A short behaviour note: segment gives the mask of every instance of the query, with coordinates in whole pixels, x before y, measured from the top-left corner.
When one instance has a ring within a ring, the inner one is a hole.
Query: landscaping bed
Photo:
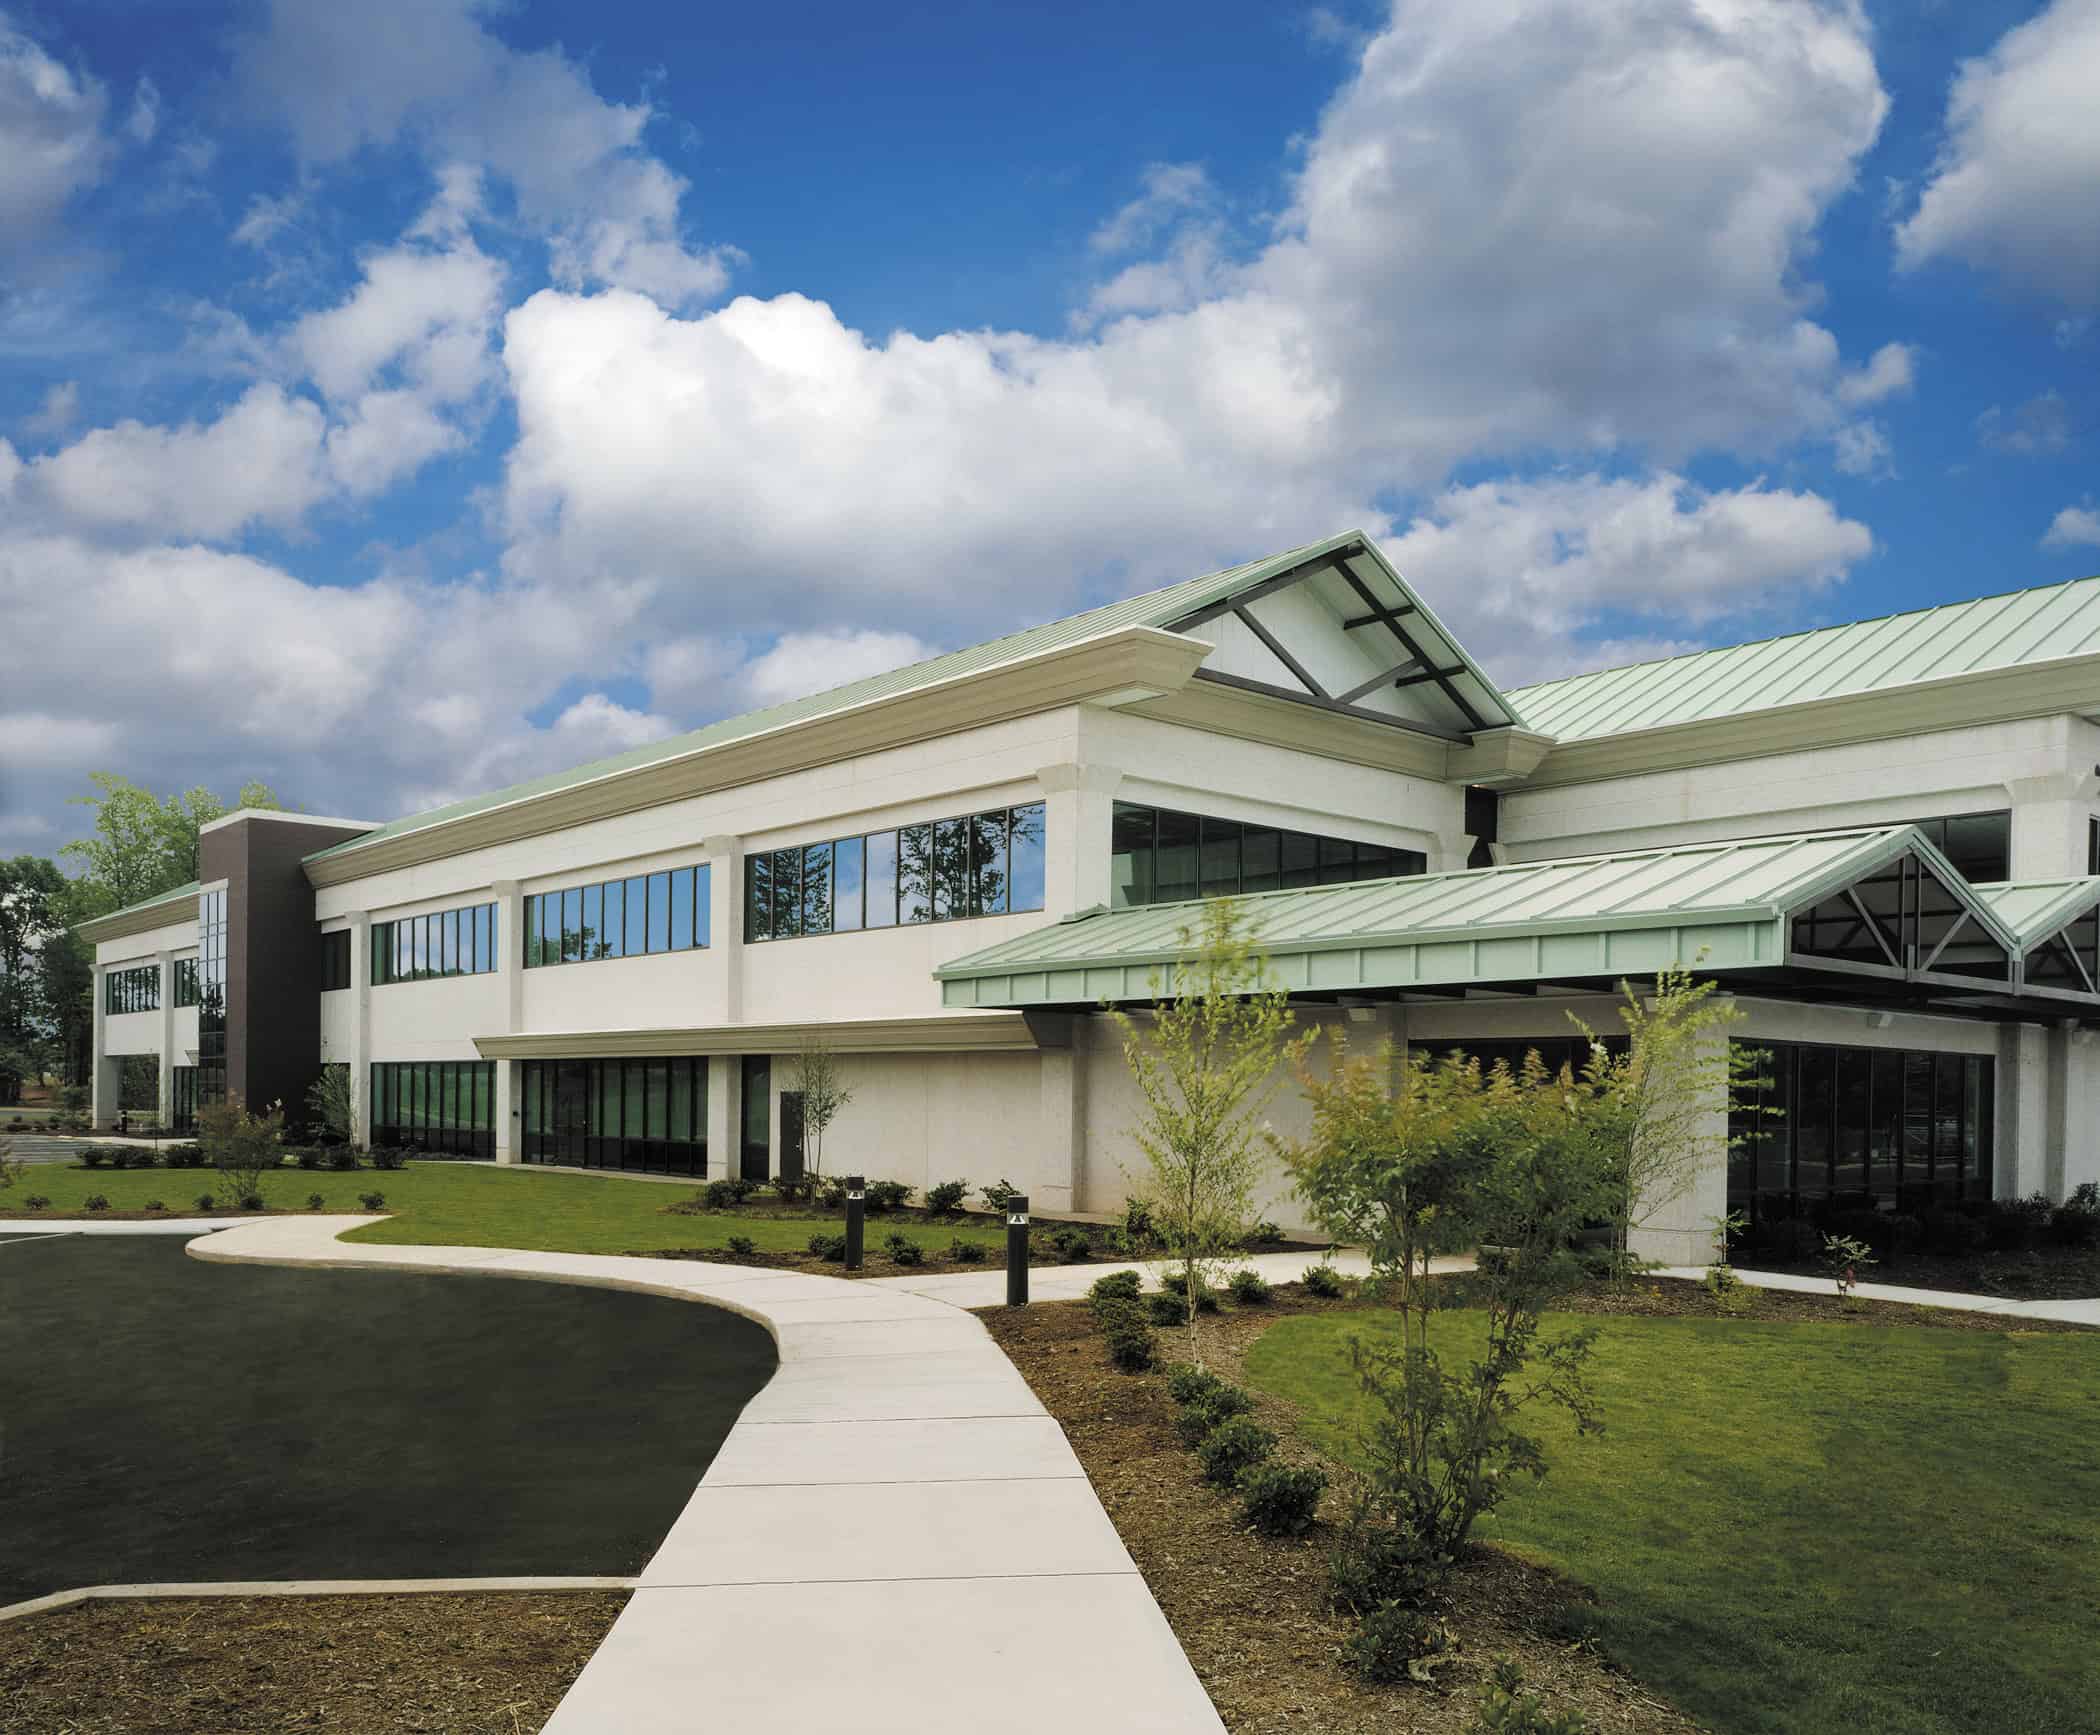
[[[0,1624],[0,1728],[82,1735],[284,1735],[300,1730],[339,1735],[525,1735],[540,1728],[603,1638],[626,1600],[625,1593],[574,1592],[96,1601]]]
[[[2025,1251],[1989,1251],[1959,1255],[1919,1251],[1891,1254],[1858,1270],[1860,1281],[1994,1296],[2015,1300],[2076,1300],[2100,1297],[2100,1249],[2044,1247]],[[1784,1260],[1746,1251],[1737,1257],[1744,1269],[1827,1276],[1825,1263]]]

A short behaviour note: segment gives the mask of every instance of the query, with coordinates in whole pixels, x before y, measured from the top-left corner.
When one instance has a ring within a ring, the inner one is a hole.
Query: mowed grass
[[[1594,1370],[1608,1431],[1582,1441],[1562,1417],[1540,1418],[1551,1467],[1544,1483],[1526,1484],[1478,1530],[1583,1580],[1601,1596],[1599,1639],[1608,1654],[1724,1735],[2051,1735],[2100,1729],[2100,1336],[1618,1317],[1602,1323]],[[1370,1326],[1364,1315],[1286,1319],[1254,1344],[1246,1365],[1253,1383],[1300,1406],[1307,1434],[1335,1457],[1349,1456],[1359,1400],[1349,1369],[1348,1338]],[[1447,1364],[1479,1343],[1480,1316],[1451,1311],[1435,1327]]]
[[[612,1254],[686,1248],[722,1249],[732,1235],[747,1235],[758,1249],[801,1251],[815,1231],[843,1228],[843,1212],[778,1218],[759,1213],[677,1213],[665,1207],[691,1198],[698,1187],[622,1178],[552,1173],[534,1167],[412,1162],[401,1171],[306,1171],[288,1168],[266,1177],[263,1195],[270,1209],[304,1209],[308,1195],[321,1194],[328,1212],[358,1213],[358,1195],[373,1191],[384,1195],[387,1220],[352,1231],[349,1239],[399,1244],[462,1245]],[[115,1211],[138,1211],[157,1198],[175,1213],[195,1213],[197,1195],[226,1191],[211,1169],[87,1170],[66,1164],[31,1166],[13,1188],[0,1192],[0,1220],[41,1219],[82,1210],[86,1198],[99,1192]],[[867,1220],[868,1243],[876,1249],[891,1232],[902,1233],[931,1252],[959,1238],[1003,1249],[1003,1221],[979,1216],[948,1223],[870,1215]],[[49,1197],[50,1210],[30,1214],[22,1201],[32,1193]]]

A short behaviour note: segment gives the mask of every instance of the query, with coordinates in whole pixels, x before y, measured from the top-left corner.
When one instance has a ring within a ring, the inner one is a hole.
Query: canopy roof
[[[1563,678],[1511,693],[1529,727],[1570,742],[1917,684],[1985,671],[2064,660],[2100,652],[2100,576],[2001,594]]]
[[[1595,988],[1676,963],[1784,991],[1933,1000],[1970,1009],[2001,1008],[2022,991],[2017,936],[1915,827],[1891,826],[1789,837],[1745,839],[1261,894],[1243,900],[1278,981],[1297,995],[1314,998],[1534,990],[1543,983]],[[1150,1000],[1157,975],[1169,980],[1199,906],[1184,903],[1078,916],[952,962],[936,971],[948,1007],[1045,1007]]]
[[[2100,875],[2056,880],[1996,883],[1977,886],[1975,892],[2013,933],[2022,956],[2022,982],[2030,993],[2065,994],[2080,998],[2100,993]]]

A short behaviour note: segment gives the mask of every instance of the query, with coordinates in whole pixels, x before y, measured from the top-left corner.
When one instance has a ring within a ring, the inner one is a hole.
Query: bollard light
[[[849,1270],[860,1270],[863,1261],[865,1177],[854,1175],[846,1179],[846,1245],[845,1268]]]
[[[1014,1195],[1007,1202],[1007,1305],[1012,1306],[1026,1305],[1028,1301],[1029,1198],[1025,1195]]]

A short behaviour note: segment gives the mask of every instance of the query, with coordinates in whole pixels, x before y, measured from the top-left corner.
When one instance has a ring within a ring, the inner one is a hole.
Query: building
[[[830,1163],[910,1181],[1011,1179],[1047,1211],[1117,1208],[1134,1102],[1100,1002],[1145,1002],[1198,896],[1245,893],[1304,1015],[1366,1038],[1492,1053],[1570,1038],[1569,1010],[1607,1021],[1614,985],[1673,960],[1702,963],[1746,1009],[1741,1036],[1771,1050],[1775,1116],[1642,1239],[1653,1255],[1697,1258],[1724,1207],[1797,1210],[1839,1194],[1895,1202],[2065,1191],[2100,1174],[2100,781],[2100,578],[1572,677],[1504,694],[1366,538],[1352,533],[384,826],[243,811],[205,830],[202,882],[86,925],[97,953],[96,1118],[110,1120],[127,1067],[178,1122],[217,1090],[296,1105],[322,1063],[351,1068],[365,1137],[492,1160],[765,1177],[802,1161],[791,1057],[806,1031],[823,1032],[857,1091],[829,1138]]]

